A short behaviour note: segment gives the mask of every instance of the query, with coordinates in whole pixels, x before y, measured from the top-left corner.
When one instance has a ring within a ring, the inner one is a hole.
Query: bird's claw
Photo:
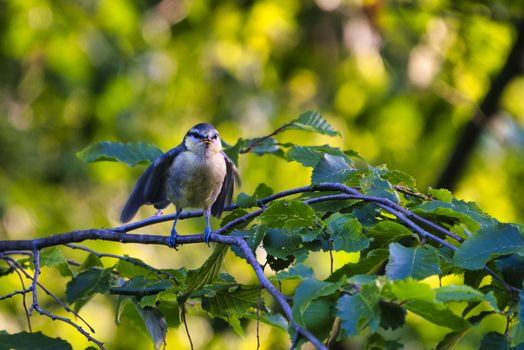
[[[210,244],[211,231],[210,227],[206,227],[204,233],[204,242],[207,243],[208,247]]]
[[[167,243],[170,248],[175,248],[173,249],[178,250],[177,247],[177,232],[173,230],[167,241]]]

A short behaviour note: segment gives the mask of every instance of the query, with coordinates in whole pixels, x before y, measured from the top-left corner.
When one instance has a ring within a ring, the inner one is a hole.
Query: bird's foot
[[[163,214],[163,210],[162,209],[158,209],[155,213],[154,215],[155,217],[160,216]]]
[[[204,233],[204,242],[209,246],[211,234],[211,228],[206,226]]]
[[[168,245],[171,248],[175,248],[173,249],[178,250],[177,247],[177,237],[178,235],[176,231],[174,230],[172,230],[170,236],[167,241]]]

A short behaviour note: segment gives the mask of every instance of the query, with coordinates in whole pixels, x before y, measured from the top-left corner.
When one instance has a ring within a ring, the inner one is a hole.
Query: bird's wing
[[[185,150],[184,144],[181,144],[156,158],[148,167],[140,177],[134,187],[132,192],[121,213],[120,222],[126,222],[132,219],[140,207],[145,204],[153,204],[158,209],[164,208],[170,203],[166,196],[165,183],[166,173],[171,165],[175,157]]]
[[[230,204],[233,195],[235,180],[239,186],[240,184],[240,179],[235,166],[232,160],[222,151],[222,154],[226,163],[226,168],[227,172],[223,182],[221,190],[217,198],[213,204],[211,208],[211,212],[213,216],[218,217],[221,215],[225,206]]]

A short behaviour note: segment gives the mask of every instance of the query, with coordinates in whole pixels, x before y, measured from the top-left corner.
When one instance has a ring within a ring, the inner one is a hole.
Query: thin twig
[[[125,261],[148,270],[154,273],[159,277],[162,275],[172,280],[174,277],[173,275],[167,272],[159,270],[143,262],[130,257],[122,256],[114,254],[106,253],[101,253],[91,249],[87,247],[74,244],[64,244],[64,246],[74,249],[82,250],[90,253],[100,258],[106,257],[113,258]]]
[[[189,330],[186,317],[186,309],[185,305],[182,305],[181,316],[182,314],[182,320],[185,328],[186,334],[188,338],[190,345],[191,350],[195,349],[194,348],[194,347],[191,336]]]

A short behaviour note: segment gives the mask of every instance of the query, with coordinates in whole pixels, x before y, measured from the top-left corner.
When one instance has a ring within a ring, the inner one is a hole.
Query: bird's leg
[[[170,236],[168,239],[168,246],[176,249],[177,242],[177,238],[176,225],[179,217],[182,211],[182,208],[178,208],[177,206],[176,211],[176,212],[173,224]]]
[[[206,222],[206,226],[204,232],[204,242],[208,244],[209,247],[209,242],[211,234],[210,219],[210,208],[206,208],[204,211],[205,220]]]
[[[162,209],[157,209],[157,210],[154,215],[155,217],[160,216],[162,215],[163,211]]]

